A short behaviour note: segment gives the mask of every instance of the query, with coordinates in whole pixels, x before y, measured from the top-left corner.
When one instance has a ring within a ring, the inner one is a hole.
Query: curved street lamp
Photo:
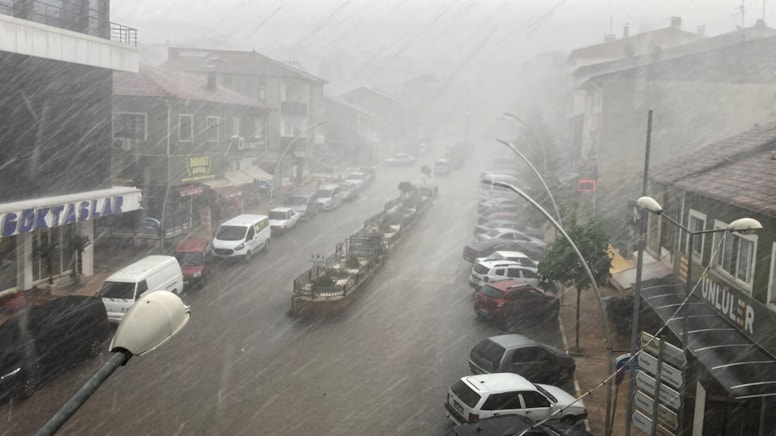
[[[190,319],[190,308],[184,304],[176,294],[168,291],[155,291],[145,295],[136,301],[120,322],[110,345],[111,357],[35,435],[40,436],[53,435],[88,399],[117,368],[126,364],[133,355],[141,356],[159,347],[180,331]]]
[[[515,115],[508,112],[504,112],[503,115],[511,118],[521,123],[529,131],[536,141],[542,152],[543,162],[543,170],[546,174],[547,170],[547,162],[545,149],[543,144],[539,137],[527,123]]]
[[[304,129],[298,133],[296,135],[289,143],[283,151],[279,157],[277,161],[272,175],[273,177],[272,183],[270,187],[270,192],[269,199],[270,203],[275,189],[277,173],[282,162],[282,161],[288,152],[292,148],[296,141],[306,133],[311,130],[323,124],[327,123],[327,120],[323,120],[309,126]]]
[[[733,221],[724,228],[694,231],[684,226],[678,221],[663,213],[663,208],[653,197],[643,196],[636,201],[636,205],[642,209],[662,217],[678,227],[688,235],[687,244],[687,261],[685,287],[685,298],[689,297],[693,290],[692,275],[693,240],[694,236],[715,233],[734,232],[746,234],[763,228],[758,220],[750,218],[741,218]],[[632,374],[629,378],[628,397],[626,409],[626,436],[630,436],[635,389],[635,378]],[[630,366],[630,361],[634,359],[639,352],[636,345],[636,336],[639,322],[638,318],[639,314],[637,310],[634,310],[634,318],[632,324],[632,334],[630,356],[626,365]],[[643,248],[646,241],[642,241],[639,248],[639,256],[637,264],[636,285],[636,293],[638,299],[640,294],[643,263]],[[687,340],[688,304],[686,300],[681,307],[684,317],[682,335],[682,345],[686,348]],[[684,423],[683,414],[679,415],[679,435],[684,433]],[[642,238],[646,237],[646,222],[642,222]],[[634,300],[634,305],[638,304]]]
[[[592,285],[603,317],[605,332],[605,336],[607,351],[607,370],[609,375],[606,380],[607,389],[606,402],[605,432],[607,436],[610,434],[611,387],[611,382],[613,371],[613,362],[611,340],[609,325],[606,313],[598,286],[586,260],[581,253],[576,245],[563,228],[545,209],[529,196],[518,188],[511,184],[504,182],[487,179],[482,179],[481,182],[487,184],[506,188],[516,193],[525,199],[541,212],[566,239],[579,258]]]
[[[513,145],[507,141],[496,138],[497,141],[505,145],[518,155],[525,161],[538,177],[545,189],[548,194],[554,208],[558,220],[562,225],[562,219],[558,207],[550,190],[543,177],[535,167],[525,155],[521,152]]]

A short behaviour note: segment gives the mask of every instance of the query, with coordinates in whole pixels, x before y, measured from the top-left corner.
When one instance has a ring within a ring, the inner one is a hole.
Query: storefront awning
[[[637,270],[635,263],[624,259],[620,257],[621,261],[616,258],[613,258],[611,269],[611,283],[621,292],[632,289],[636,282]],[[647,252],[643,252],[644,258],[642,266],[642,281],[672,276],[673,272],[672,268],[650,256]]]
[[[180,185],[175,188],[181,197],[195,196],[201,194],[204,190],[203,186],[192,184],[186,184],[184,185]]]
[[[678,338],[682,339],[686,319],[687,323],[687,342],[684,346],[733,398],[738,399],[772,396],[776,396],[776,359],[747,337],[696,295],[701,290],[696,290],[690,298],[686,318],[684,312],[679,310],[684,299],[685,285],[675,281],[672,277],[642,281],[641,295],[643,299],[667,325]]]
[[[241,190],[231,182],[226,179],[216,179],[212,180],[204,181],[202,183],[224,198],[233,198],[241,196],[242,194]]]
[[[249,176],[243,172],[239,170],[233,171],[227,171],[224,175],[225,179],[227,179],[232,185],[236,186],[240,186],[253,183],[253,178]]]
[[[248,166],[240,169],[243,172],[254,181],[261,180],[272,181],[273,176],[264,170],[260,168],[253,166]]]

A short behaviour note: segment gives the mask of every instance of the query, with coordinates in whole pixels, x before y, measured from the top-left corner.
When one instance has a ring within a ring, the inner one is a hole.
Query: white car
[[[499,239],[519,242],[533,247],[545,249],[546,243],[540,239],[529,236],[524,233],[514,229],[508,228],[496,228],[484,233],[477,235],[477,240]]]
[[[392,157],[384,158],[383,162],[388,165],[412,165],[417,161],[416,157],[406,153],[397,153]]]
[[[274,231],[284,232],[289,230],[295,226],[299,221],[302,216],[291,207],[278,207],[270,210],[268,214],[271,229]]]
[[[463,377],[449,389],[445,403],[448,418],[457,424],[474,422],[487,417],[511,414],[525,416],[537,422],[546,419],[570,425],[588,417],[583,401],[576,399],[559,387],[549,385],[532,383],[522,376],[512,373],[493,373]]]
[[[477,258],[476,261],[479,262],[486,260],[514,261],[519,263],[523,266],[534,267],[535,269],[538,265],[538,262],[532,259],[524,253],[519,251],[505,251],[497,251],[486,257]]]
[[[524,281],[530,285],[535,287],[539,287],[539,275],[536,268],[532,266],[525,266],[516,261],[502,260],[483,260],[475,263],[472,267],[469,279],[470,286],[476,289],[490,282],[508,279]]]
[[[337,184],[323,184],[318,187],[316,194],[316,201],[320,209],[326,211],[332,210],[338,208],[342,203],[341,187]]]
[[[366,188],[369,184],[370,178],[368,174],[363,172],[353,172],[346,177],[345,182],[353,184],[357,186],[359,190]]]

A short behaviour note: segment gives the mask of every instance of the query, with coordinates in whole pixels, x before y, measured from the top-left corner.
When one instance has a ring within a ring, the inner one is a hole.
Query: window
[[[237,117],[233,117],[232,120],[232,136],[241,136],[240,133],[240,125],[239,118]]]
[[[491,394],[481,408],[484,410],[496,410],[519,409],[520,407],[519,396],[513,392],[507,392],[509,393]]]
[[[184,142],[189,142],[193,141],[193,115],[179,115],[179,122],[178,131],[179,141]]]
[[[690,210],[688,220],[688,230],[692,232],[697,232],[705,230],[706,216],[694,210]],[[696,234],[692,236],[693,242],[693,258],[699,261],[702,261],[702,257],[705,235],[700,234]],[[685,253],[687,253],[690,236],[689,233],[686,237],[685,246]]]
[[[751,291],[755,264],[754,264],[756,244],[757,239],[756,235],[744,235],[728,232],[715,234],[714,239],[714,247],[716,254],[713,258],[717,270],[730,277],[744,283],[749,291]],[[727,227],[726,223],[717,222],[714,229],[723,229]]]
[[[206,140],[209,142],[217,142],[219,139],[219,130],[220,118],[213,116],[207,116],[207,123]]]
[[[521,393],[526,409],[545,408],[550,406],[549,401],[543,396],[540,393],[531,391],[526,391]]]
[[[113,113],[113,134],[114,138],[125,138],[135,140],[146,140],[146,113]]]
[[[263,136],[263,126],[262,119],[258,118],[256,118],[255,120],[254,118],[253,131],[253,137],[259,138]]]
[[[776,243],[773,243],[772,246],[771,254],[770,271],[768,288],[767,303],[768,307],[772,310],[776,310]]]

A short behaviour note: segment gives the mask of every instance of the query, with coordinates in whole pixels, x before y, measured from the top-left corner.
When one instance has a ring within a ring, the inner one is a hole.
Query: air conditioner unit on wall
[[[131,150],[131,143],[129,139],[127,138],[115,138],[113,144],[113,148],[119,150],[127,151]]]
[[[242,137],[233,136],[232,139],[232,146],[241,151],[246,149],[245,139]]]

